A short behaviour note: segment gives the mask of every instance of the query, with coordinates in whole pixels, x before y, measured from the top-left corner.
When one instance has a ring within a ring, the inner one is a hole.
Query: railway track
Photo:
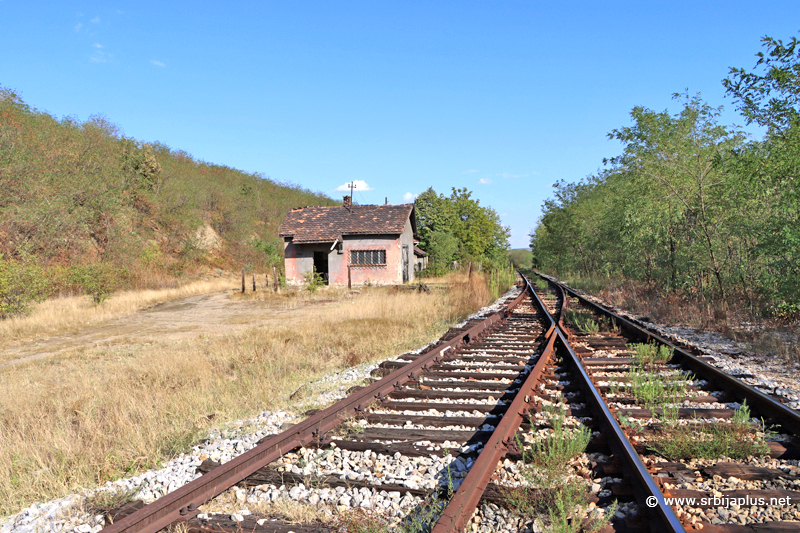
[[[673,502],[672,508],[686,530],[743,532],[748,531],[800,531],[800,472],[797,468],[800,451],[797,437],[799,414],[768,395],[713,366],[709,360],[688,347],[674,345],[657,334],[617,315],[565,287],[558,287],[549,280],[548,288],[537,288],[543,295],[564,289],[568,296],[565,329],[572,347],[618,421],[622,424],[629,441],[656,481],[663,495]]]
[[[753,531],[753,525],[717,525],[701,506],[669,505],[665,498],[738,498],[742,493],[705,482],[732,478],[765,488],[774,478],[792,482],[799,454],[792,437],[767,445],[769,456],[783,462],[778,469],[742,463],[733,466],[703,465],[677,460],[670,461],[649,452],[657,435],[661,438],[684,420],[699,425],[743,416],[730,406],[745,399],[752,410],[789,433],[800,427],[798,414],[719,371],[689,352],[673,346],[668,361],[650,362],[652,375],[669,374],[672,385],[682,382],[687,408],[640,406],[632,395],[633,342],[666,344],[665,340],[588,302],[552,282],[536,288],[526,281],[524,290],[502,311],[451,332],[423,354],[408,354],[379,365],[375,382],[278,435],[266,438],[255,448],[220,466],[207,460],[200,469],[205,475],[146,506],[130,505],[104,532],[154,532],[181,521],[189,531],[331,532],[326,524],[293,524],[254,515],[210,515],[200,506],[237,484],[245,501],[273,501],[290,486],[293,499],[312,504],[344,505],[396,517],[393,523],[437,532],[519,530],[533,525],[515,516],[510,502],[522,495],[530,500],[556,502],[560,489],[543,477],[529,474],[545,467],[537,462],[552,435],[563,432],[586,435],[586,452],[565,464],[564,479],[585,489],[587,505],[560,517],[573,525],[620,531],[681,531],[702,528],[708,531]],[[590,335],[575,328],[577,310],[610,330]],[[791,509],[759,531],[796,531]],[[796,496],[791,489],[747,488],[767,498]],[[565,325],[561,308],[573,311]],[[752,424],[739,435],[752,435]],[[560,519],[551,512],[544,522]],[[692,380],[678,369],[694,372]],[[541,505],[534,512],[548,515]]]

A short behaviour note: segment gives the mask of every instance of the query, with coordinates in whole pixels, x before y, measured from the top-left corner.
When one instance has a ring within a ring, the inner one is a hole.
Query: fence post
[[[268,290],[269,288],[269,280],[268,275],[269,274],[265,273],[265,290]]]
[[[252,275],[252,282],[253,292],[256,292],[256,277],[254,272]]]
[[[471,261],[469,262],[468,275],[468,279],[471,279],[472,274],[473,270],[473,262]]]
[[[243,267],[242,272],[242,279],[241,292],[244,293],[245,293],[245,270]]]
[[[273,276],[274,292],[278,292],[278,278],[277,271],[275,266],[273,266]]]

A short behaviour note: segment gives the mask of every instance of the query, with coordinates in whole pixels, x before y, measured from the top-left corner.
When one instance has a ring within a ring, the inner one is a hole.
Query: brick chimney
[[[352,197],[349,195],[345,195],[343,198],[343,207],[350,209],[352,205]]]

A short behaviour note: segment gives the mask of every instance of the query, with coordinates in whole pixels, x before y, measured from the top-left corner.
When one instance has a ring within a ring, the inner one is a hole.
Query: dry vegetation
[[[50,299],[36,305],[29,314],[16,316],[0,321],[0,345],[7,346],[17,342],[36,337],[74,332],[87,326],[100,323],[115,318],[126,316],[155,304],[211,292],[229,290],[237,284],[229,278],[216,277],[170,288],[130,291],[120,291],[100,304],[94,304],[89,296],[68,296]]]
[[[644,284],[627,281],[617,281],[602,277],[595,278],[573,275],[564,279],[568,284],[600,297],[611,304],[647,318],[656,323],[682,325],[706,331],[715,331],[747,345],[754,352],[800,361],[800,338],[796,325],[790,320],[764,316],[756,312],[747,302],[732,298],[722,301],[675,294],[664,294]]]
[[[439,336],[449,324],[491,300],[484,278],[476,275],[468,282],[464,276],[450,278],[450,289],[419,293],[400,288],[368,288],[357,294],[331,288],[312,293],[259,293],[233,297],[266,299],[286,315],[286,320],[275,320],[268,326],[244,327],[230,334],[215,336],[200,335],[189,341],[161,341],[157,338],[145,338],[122,345],[86,349],[32,363],[4,369],[0,375],[0,514],[10,514],[33,502],[58,497],[81,487],[89,487],[147,468],[188,449],[221,420],[235,420],[264,410],[290,405],[288,395],[301,384],[325,373],[369,360],[379,360],[419,346]]]

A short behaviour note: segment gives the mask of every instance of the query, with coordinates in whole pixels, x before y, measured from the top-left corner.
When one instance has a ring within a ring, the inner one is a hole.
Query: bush
[[[71,283],[79,287],[82,291],[91,296],[94,303],[99,304],[106,300],[115,289],[123,285],[129,278],[129,273],[124,269],[118,268],[106,263],[98,263],[94,264],[73,266],[68,269],[68,278]]]
[[[313,293],[319,288],[325,285],[325,283],[322,275],[314,269],[313,270],[305,273],[304,277],[306,284],[306,290]]]
[[[21,262],[2,259],[0,255],[0,318],[6,318],[16,315],[26,313],[30,308],[30,304],[44,299],[51,294],[53,288],[50,278],[42,267],[27,260]]]

